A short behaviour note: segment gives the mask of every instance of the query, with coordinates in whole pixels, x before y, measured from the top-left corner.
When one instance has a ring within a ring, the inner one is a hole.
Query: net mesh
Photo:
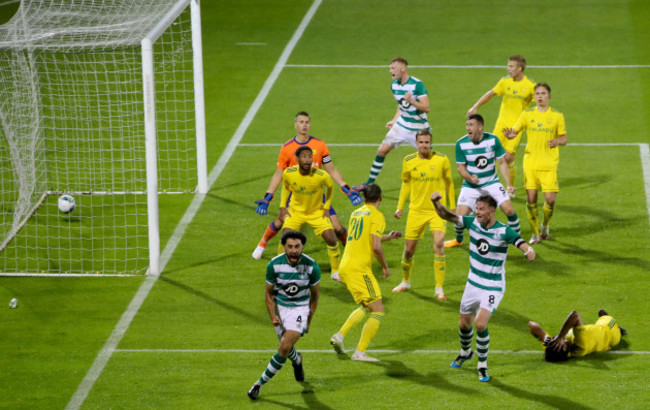
[[[23,0],[16,15],[0,29],[0,209],[2,216],[0,231],[0,269],[4,272],[71,273],[143,273],[148,265],[148,241],[141,40],[160,23],[176,2],[157,0],[135,1],[129,0],[83,0],[35,1]],[[158,184],[160,192],[193,192],[196,185],[196,158],[192,39],[190,11],[187,6],[154,42],[154,71],[158,161]],[[78,205],[72,213],[64,214],[57,209],[57,197],[63,193],[73,194]]]

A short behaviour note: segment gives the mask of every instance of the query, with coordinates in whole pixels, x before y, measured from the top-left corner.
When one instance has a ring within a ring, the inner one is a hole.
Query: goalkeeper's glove
[[[341,192],[348,196],[348,197],[354,206],[360,205],[363,201],[362,197],[355,191],[353,190],[346,184],[341,187]]]
[[[271,193],[266,193],[266,194],[263,199],[254,202],[258,205],[255,212],[261,215],[266,215],[269,202],[273,199],[273,194]]]

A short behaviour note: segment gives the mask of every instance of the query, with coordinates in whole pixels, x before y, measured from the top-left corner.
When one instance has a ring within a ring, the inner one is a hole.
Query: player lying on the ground
[[[622,335],[627,335],[627,331],[619,326],[614,318],[608,315],[605,310],[601,309],[597,312],[599,317],[595,324],[584,324],[578,312],[573,310],[566,319],[559,333],[554,338],[545,332],[537,322],[532,321],[528,323],[530,332],[541,341],[545,349],[545,360],[551,362],[564,361],[571,357],[578,357],[593,353],[607,351],[619,344]]]

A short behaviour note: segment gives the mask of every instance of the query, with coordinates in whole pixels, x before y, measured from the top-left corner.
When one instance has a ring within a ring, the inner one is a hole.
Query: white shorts
[[[396,123],[388,132],[382,142],[382,144],[388,145],[394,148],[407,143],[417,149],[416,140],[416,135],[417,131],[412,131],[407,129]]]
[[[478,313],[479,309],[484,309],[493,314],[505,294],[502,292],[484,290],[473,285],[468,282],[465,287],[460,305],[460,314],[473,314]]]
[[[283,333],[288,330],[296,331],[302,335],[304,335],[307,327],[310,310],[309,306],[291,307],[286,307],[277,305],[278,316],[280,317],[282,324],[281,326],[275,326],[276,333],[280,340]]]
[[[496,183],[480,188],[472,188],[463,186],[459,193],[457,205],[466,205],[474,211],[476,210],[477,199],[483,195],[490,195],[497,203],[497,207],[500,207],[502,203],[510,199],[506,190],[501,183]]]

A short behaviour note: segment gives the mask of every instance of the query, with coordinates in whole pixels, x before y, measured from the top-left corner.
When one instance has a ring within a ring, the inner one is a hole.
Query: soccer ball
[[[75,198],[69,195],[63,195],[58,198],[58,209],[63,213],[68,213],[72,212],[75,208],[76,207],[76,203]]]

